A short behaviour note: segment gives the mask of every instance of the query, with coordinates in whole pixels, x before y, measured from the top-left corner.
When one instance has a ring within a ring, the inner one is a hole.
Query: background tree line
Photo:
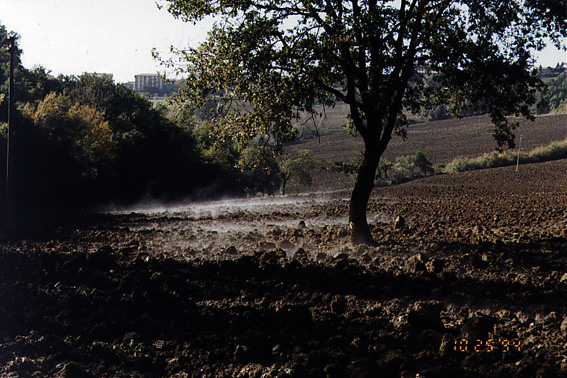
[[[547,85],[538,90],[536,97],[537,101],[532,106],[532,111],[536,114],[544,114],[556,112],[565,112],[567,109],[567,71],[559,62],[556,67],[538,68],[538,76],[542,78],[547,78],[552,80],[545,80]],[[440,120],[454,118],[444,103],[420,110],[416,115],[417,119],[429,121]],[[465,117],[468,116],[481,115],[481,112],[476,112],[471,108],[466,108],[460,111],[460,115]]]
[[[567,109],[567,72],[563,68],[563,72],[553,79],[548,82],[546,90],[539,92],[538,95],[537,114],[544,114],[552,112],[565,112]]]
[[[27,99],[17,98],[14,185],[15,199],[18,205],[27,208],[47,208],[92,206],[103,201],[127,203],[147,197],[171,200],[190,194],[200,187],[214,186],[218,173],[218,168],[202,159],[199,149],[190,130],[175,124],[166,117],[164,110],[154,108],[149,101],[122,85],[91,75],[51,78],[44,72],[43,81],[30,81],[29,86],[22,89],[29,94]],[[2,128],[2,155],[5,156],[5,146],[6,124]]]
[[[22,50],[15,51],[15,141],[14,193],[16,208],[52,210],[60,208],[87,208],[102,203],[128,204],[148,198],[169,201],[180,199],[212,197],[222,194],[275,193],[283,183],[294,179],[295,173],[289,170],[284,160],[276,161],[276,150],[267,141],[257,140],[240,153],[230,143],[214,137],[204,120],[214,118],[205,108],[193,112],[178,106],[153,105],[149,99],[108,78],[91,75],[52,77],[44,67],[26,69],[21,62]],[[7,110],[7,94],[0,97],[0,157],[2,162],[6,159]],[[9,53],[3,48],[0,53],[0,93],[8,94]],[[7,29],[0,24],[0,44],[8,37]],[[5,178],[5,172],[0,177],[0,195],[4,198]],[[310,155],[302,156],[302,161],[309,163]],[[288,160],[298,159],[292,156]]]

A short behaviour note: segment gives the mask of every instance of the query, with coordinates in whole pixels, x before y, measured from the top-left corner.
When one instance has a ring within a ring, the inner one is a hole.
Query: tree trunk
[[[349,218],[349,224],[351,235],[351,240],[354,245],[362,244],[373,245],[377,245],[373,239],[368,225],[366,215],[368,202],[372,191],[374,187],[374,181],[379,161],[384,148],[380,148],[379,143],[373,143],[365,141],[365,148],[363,161],[358,173],[354,189],[353,189],[350,201]]]
[[[282,178],[282,182],[281,193],[283,197],[285,194],[287,180],[285,176],[285,174]]]

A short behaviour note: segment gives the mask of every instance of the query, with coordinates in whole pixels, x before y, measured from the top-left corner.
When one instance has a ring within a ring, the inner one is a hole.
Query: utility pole
[[[9,70],[8,108],[8,124],[7,141],[6,154],[7,158],[6,163],[6,206],[5,223],[8,228],[12,226],[13,222],[13,184],[14,166],[13,162],[14,158],[14,141],[15,133],[13,120],[14,116],[13,108],[14,97],[14,65],[15,43],[16,37],[12,36],[7,39],[6,43],[10,53]]]
[[[517,161],[516,167],[516,171],[517,173],[519,169],[520,157],[521,148],[522,140],[522,136],[520,136],[520,139],[518,148]]]

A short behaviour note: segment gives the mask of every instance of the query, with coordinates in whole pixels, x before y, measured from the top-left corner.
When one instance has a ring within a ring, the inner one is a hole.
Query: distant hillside
[[[415,124],[409,127],[406,142],[397,136],[393,138],[383,157],[393,162],[398,156],[414,154],[420,150],[433,164],[442,163],[446,164],[456,158],[475,157],[494,150],[496,145],[492,137],[492,127],[488,117],[479,116],[455,120],[446,120]],[[303,137],[287,148],[294,149],[308,149],[312,151],[314,159],[320,167],[314,173],[312,190],[326,190],[351,189],[354,179],[343,174],[323,170],[327,162],[340,161],[348,161],[358,157],[363,147],[362,138],[350,136],[342,126],[346,112],[346,106],[340,105],[332,109],[326,110],[327,118],[318,125],[321,136],[317,138],[306,132],[307,137]],[[567,136],[567,114],[538,116],[535,122],[521,121],[516,133],[517,143],[522,137],[522,150],[525,151],[548,144],[553,141],[564,140]],[[302,127],[311,127],[309,122]],[[305,190],[291,187],[291,190]]]
[[[567,72],[564,72],[559,75],[550,79],[547,83],[547,90],[538,94],[537,114],[556,113],[563,113],[567,111]]]

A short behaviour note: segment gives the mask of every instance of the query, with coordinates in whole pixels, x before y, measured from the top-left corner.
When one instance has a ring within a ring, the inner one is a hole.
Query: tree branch
[[[347,98],[345,94],[331,86],[323,82],[319,79],[318,78],[314,78],[315,82],[319,86],[325,91],[330,93],[344,102],[347,102]]]

